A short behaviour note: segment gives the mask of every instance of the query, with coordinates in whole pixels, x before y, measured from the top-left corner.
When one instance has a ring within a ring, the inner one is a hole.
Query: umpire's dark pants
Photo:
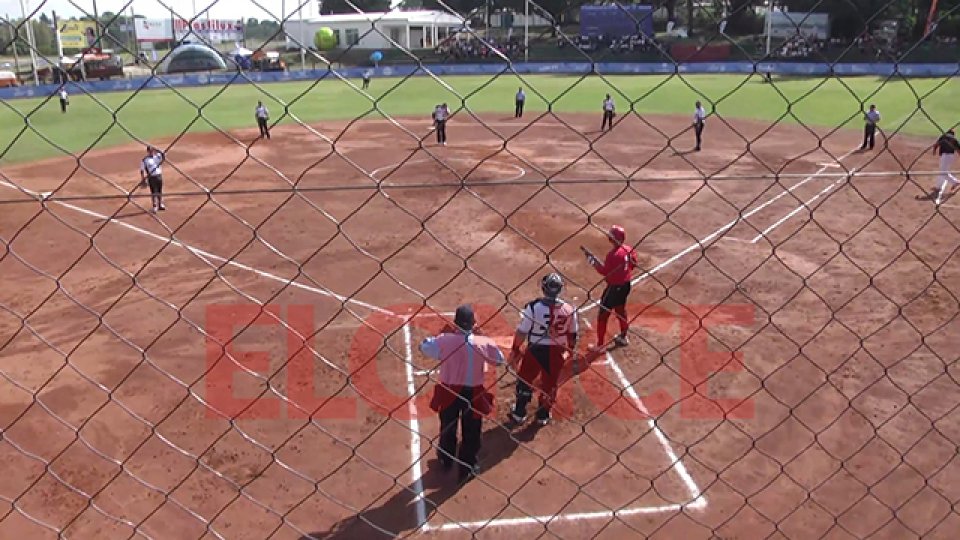
[[[257,121],[260,132],[260,136],[265,138],[270,139],[270,135],[269,131],[268,120],[263,118],[258,118]]]
[[[866,124],[864,131],[864,138],[863,143],[861,149],[867,149],[869,144],[869,149],[874,149],[875,145],[875,140],[876,124]]]
[[[62,113],[66,113],[67,109],[68,101],[63,99],[60,99],[60,104],[62,112]]]
[[[163,179],[159,174],[154,176],[148,176],[147,181],[151,195],[156,197],[157,196],[162,196]]]
[[[440,422],[439,459],[443,465],[452,465],[454,457],[460,462],[460,471],[469,472],[476,465],[481,444],[482,430],[482,416],[475,411],[472,405],[474,397],[484,391],[482,387],[463,387],[459,392],[454,400],[439,412]],[[462,432],[462,441],[458,452],[457,443],[457,435],[458,421]]]
[[[517,100],[516,102],[515,113],[515,117],[518,118],[522,117],[524,105],[524,101],[522,100]]]
[[[437,144],[441,144],[445,143],[447,139],[446,134],[446,120],[438,120],[436,123]]]
[[[705,125],[703,122],[697,122],[694,127],[695,127],[696,145],[695,150],[699,151],[701,148],[702,139],[702,135]]]
[[[604,111],[603,116],[601,131],[607,128],[608,125],[611,130],[612,128],[612,124],[614,116],[613,111]]]

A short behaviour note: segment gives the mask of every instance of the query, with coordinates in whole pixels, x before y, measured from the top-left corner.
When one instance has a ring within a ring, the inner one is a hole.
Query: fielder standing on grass
[[[960,142],[958,142],[953,129],[949,129],[946,133],[939,138],[933,147],[933,154],[939,156],[939,174],[938,179],[940,182],[940,186],[934,186],[932,195],[936,195],[936,204],[939,205],[943,198],[947,193],[947,187],[948,183],[952,185],[949,193],[954,193],[960,186],[960,181],[952,173],[952,167],[958,151],[960,151]]]
[[[515,118],[522,118],[523,110],[525,102],[525,93],[521,86],[521,88],[519,88],[515,98]]]
[[[558,380],[566,358],[572,358],[575,353],[578,337],[578,315],[575,306],[558,298],[563,286],[562,278],[554,272],[541,279],[542,297],[527,304],[520,315],[520,322],[514,336],[509,362],[511,366],[517,366],[516,399],[510,418],[514,424],[523,424],[527,418],[527,407],[532,399],[534,382],[539,376],[540,384],[536,421],[542,426],[549,423],[552,407],[556,400]],[[526,349],[520,352],[525,341]]]
[[[69,96],[65,87],[61,87],[59,94],[59,100],[62,113],[67,113],[67,108],[69,104]]]
[[[446,103],[444,103],[436,106],[432,114],[433,121],[437,139],[437,143],[443,146],[447,146],[446,127],[446,123],[449,117],[449,110]]]
[[[615,311],[618,317],[621,331],[614,339],[615,346],[622,347],[629,345],[627,335],[629,324],[626,309],[627,300],[631,290],[632,271],[638,266],[634,250],[625,243],[626,238],[624,228],[614,224],[607,233],[608,239],[613,247],[602,262],[585,248],[581,248],[593,268],[604,277],[606,284],[599,307],[600,309],[597,322],[597,338],[596,345],[590,347],[592,353],[606,350],[605,335],[610,311]]]
[[[147,183],[150,190],[154,213],[165,210],[162,199],[162,187],[163,183],[162,174],[162,164],[165,159],[165,155],[156,148],[152,146],[147,146],[147,155],[142,159],[140,173],[141,171],[141,181]]]
[[[270,135],[268,122],[269,118],[269,112],[262,102],[258,102],[255,112],[255,116],[260,132],[260,137],[263,138],[270,139]]]
[[[706,112],[699,100],[695,104],[695,110],[693,123],[696,139],[696,145],[694,150],[698,152],[701,151],[702,135],[705,125]]]
[[[484,368],[487,363],[498,367],[504,363],[504,356],[492,338],[474,335],[475,315],[469,304],[457,308],[454,321],[456,329],[424,340],[419,347],[423,354],[440,362],[439,371],[439,382],[435,386],[430,405],[431,409],[439,414],[440,428],[438,459],[445,469],[452,469],[455,459],[458,464],[459,480],[466,481],[479,472],[478,459],[482,435],[482,418],[493,411],[493,394],[484,387]],[[458,448],[457,432],[458,424],[462,432],[462,441]]]
[[[865,123],[863,144],[859,150],[866,150],[869,145],[869,150],[873,150],[875,146],[875,136],[877,125],[881,118],[881,116],[875,105],[871,104],[867,113],[865,113],[864,118]]]
[[[608,125],[611,130],[612,129],[612,125],[615,114],[615,104],[609,93],[608,95],[607,93],[602,105],[603,115],[601,131],[604,131]]]

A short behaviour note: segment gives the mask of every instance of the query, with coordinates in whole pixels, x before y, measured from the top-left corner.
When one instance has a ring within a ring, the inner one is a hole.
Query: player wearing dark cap
[[[484,368],[486,364],[498,366],[504,363],[503,354],[492,339],[474,334],[475,314],[468,304],[457,308],[454,321],[456,328],[424,340],[419,347],[423,354],[440,362],[439,371],[439,382],[435,385],[430,407],[439,414],[440,428],[438,459],[443,467],[449,469],[457,462],[460,480],[465,481],[478,474],[478,454],[481,446],[482,426],[482,417],[493,412],[493,394],[484,387]],[[458,447],[457,435],[458,423],[462,432],[462,443]]]
[[[952,166],[960,149],[960,144],[957,139],[953,129],[950,129],[937,140],[933,147],[933,154],[939,156],[940,173],[938,178],[941,182],[939,186],[934,186],[933,190],[936,197],[936,203],[939,205],[943,198],[947,193],[947,186],[951,183],[950,193],[952,193],[960,187],[960,181],[952,173]]]

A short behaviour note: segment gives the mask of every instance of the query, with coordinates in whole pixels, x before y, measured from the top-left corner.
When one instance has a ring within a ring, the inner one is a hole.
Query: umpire
[[[868,111],[864,116],[865,126],[863,143],[860,149],[865,151],[869,144],[869,149],[873,150],[875,145],[875,136],[877,125],[881,118],[881,116],[875,105],[871,104]]]
[[[706,112],[699,100],[695,104],[695,109],[693,125],[695,132],[696,142],[694,151],[701,152],[702,135],[705,125]]]
[[[522,117],[525,101],[525,93],[522,87],[519,88],[515,98],[515,118],[520,118]]]
[[[140,171],[141,173],[141,182],[146,182],[149,186],[154,213],[165,210],[162,199],[162,188],[163,184],[162,173],[162,164],[165,159],[165,155],[153,146],[147,146],[147,155],[142,159]]]
[[[478,454],[481,446],[482,428],[482,418],[493,411],[493,394],[484,387],[484,368],[486,364],[501,366],[504,362],[503,354],[492,339],[474,334],[475,314],[468,304],[457,308],[454,321],[456,329],[424,340],[419,347],[423,354],[440,362],[438,383],[435,387],[430,406],[433,411],[439,413],[440,427],[438,458],[444,469],[450,469],[457,461],[459,481],[467,481],[478,473]],[[458,449],[457,433],[458,423],[462,431],[462,442]]]
[[[270,139],[270,135],[268,122],[269,118],[269,112],[262,102],[258,102],[255,112],[255,116],[259,129],[261,138]]]
[[[450,115],[448,106],[445,102],[444,104],[437,105],[432,114],[438,144],[445,146],[447,145],[446,128],[446,123]]]

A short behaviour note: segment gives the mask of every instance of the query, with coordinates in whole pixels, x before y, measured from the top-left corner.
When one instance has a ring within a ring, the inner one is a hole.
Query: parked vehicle
[[[0,71],[0,88],[13,87],[20,86],[20,82],[17,77],[16,73],[12,71]]]
[[[100,80],[108,80],[113,77],[124,77],[122,58],[108,50],[91,50],[90,52],[70,58],[64,58],[62,62],[63,68],[74,81],[99,79]]]

